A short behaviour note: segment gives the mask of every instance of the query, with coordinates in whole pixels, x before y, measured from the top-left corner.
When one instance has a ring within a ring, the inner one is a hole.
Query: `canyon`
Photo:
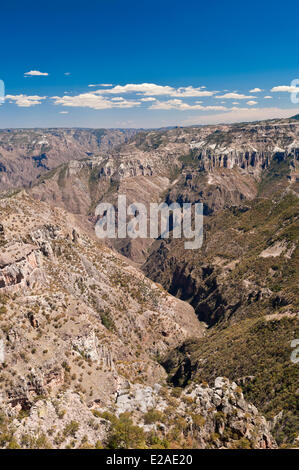
[[[5,349],[5,362],[0,365],[0,407],[2,419],[0,441],[1,447],[166,448],[258,448],[295,447],[299,444],[296,404],[298,397],[298,366],[290,361],[291,341],[298,338],[298,203],[299,120],[294,118],[240,124],[148,130],[90,130],[86,129],[6,130],[0,132],[0,300],[0,333]],[[185,250],[183,239],[161,238],[99,240],[95,235],[96,207],[101,201],[117,205],[118,195],[125,195],[129,204],[139,202],[149,209],[151,203],[202,203],[204,210],[204,241],[200,250]],[[133,440],[120,441],[119,430],[129,425]]]

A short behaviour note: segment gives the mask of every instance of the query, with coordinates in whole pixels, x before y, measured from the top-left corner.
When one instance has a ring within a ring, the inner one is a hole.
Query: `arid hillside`
[[[226,379],[218,378],[212,387],[195,383],[182,392],[167,385],[167,375],[159,359],[187,339],[203,337],[205,329],[198,320],[191,306],[171,296],[159,285],[146,278],[142,273],[104,245],[90,238],[76,226],[74,217],[62,210],[36,201],[23,191],[12,197],[1,199],[0,312],[1,345],[6,359],[0,366],[1,382],[1,416],[0,439],[1,447],[15,448],[116,447],[175,447],[179,446],[212,447],[246,447],[267,448],[276,446],[268,424],[255,407],[245,401],[240,388]],[[127,426],[126,439],[121,438],[121,426]]]

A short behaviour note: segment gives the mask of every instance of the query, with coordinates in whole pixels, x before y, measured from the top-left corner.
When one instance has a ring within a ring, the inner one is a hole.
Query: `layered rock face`
[[[200,128],[178,128],[167,130],[140,132],[133,130],[112,130],[64,129],[34,130],[4,130],[0,132],[0,190],[21,186],[34,182],[35,178],[56,167],[71,160],[92,159],[87,166],[99,169],[99,176],[113,177],[119,179],[139,176],[170,175],[176,166],[178,171],[189,161],[193,161],[198,171],[205,170],[209,172],[219,168],[232,168],[237,167],[252,175],[258,177],[275,156],[282,159],[289,156],[297,160],[299,151],[298,134],[298,120],[278,120],[261,123],[230,125],[207,126]],[[77,170],[76,163],[71,163],[70,173]],[[98,159],[94,158],[101,155]]]
[[[264,169],[268,168],[273,158],[277,156],[282,159],[286,159],[289,156],[295,160],[298,159],[299,151],[299,143],[298,126],[296,122],[269,122],[265,124],[259,123],[242,125],[224,126],[200,141],[191,143],[190,147],[198,157],[203,169],[210,171],[216,168],[226,168],[230,169],[238,167],[253,175],[258,177]]]

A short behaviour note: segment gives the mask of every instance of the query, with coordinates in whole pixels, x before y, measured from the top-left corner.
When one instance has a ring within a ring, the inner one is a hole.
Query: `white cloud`
[[[258,88],[254,88],[249,91],[251,93],[257,93],[263,91],[262,89]]]
[[[295,93],[299,91],[299,87],[293,86],[277,86],[275,87],[274,87],[269,91],[274,92],[284,92]]]
[[[70,76],[71,75],[70,72],[65,72],[64,75],[66,76]]]
[[[69,112],[67,111],[61,111],[58,113],[63,114],[69,114]]]
[[[268,95],[263,97],[265,98],[263,99],[272,99],[273,97]]]
[[[248,101],[245,103],[251,106],[258,104],[258,102],[253,100],[249,100],[251,101]]]
[[[253,96],[248,96],[243,94],[235,93],[237,92],[233,92],[231,93],[227,93],[223,95],[219,96],[215,96],[215,98],[220,99],[245,99],[256,98]]]
[[[25,73],[23,74],[26,76],[47,76],[50,74],[41,72],[39,71],[33,70]]]
[[[254,121],[270,119],[287,118],[299,113],[299,108],[285,109],[275,107],[270,108],[236,108],[232,109],[228,112],[221,113],[210,115],[205,115],[193,116],[183,121],[182,125],[199,124],[209,124],[226,123],[239,122]]]
[[[46,96],[42,96],[34,95],[30,96],[21,94],[19,95],[6,95],[6,99],[10,100],[10,102],[15,102],[16,105],[20,107],[29,107],[41,104],[41,101],[46,99]]]
[[[97,110],[103,109],[120,108],[130,108],[140,106],[140,101],[126,100],[122,98],[117,98],[116,100],[112,101],[94,93],[84,93],[79,95],[71,96],[65,96],[61,97],[57,96],[52,97],[54,104],[69,107],[85,107]]]
[[[170,99],[172,100],[162,101],[157,101],[149,107],[149,109],[153,109],[168,110],[172,109],[181,110],[223,110],[228,109],[223,106],[203,106],[200,104],[191,105],[187,103],[184,103],[182,100],[178,99]]]
[[[239,103],[237,102],[232,102],[233,105],[239,105]]]

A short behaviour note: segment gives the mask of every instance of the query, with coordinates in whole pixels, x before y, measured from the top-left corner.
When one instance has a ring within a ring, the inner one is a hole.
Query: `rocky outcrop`
[[[115,406],[117,415],[127,412],[132,413],[136,423],[148,432],[155,432],[163,436],[170,435],[178,422],[182,427],[175,430],[181,435],[181,439],[190,439],[199,448],[215,447],[220,448],[253,448],[264,449],[277,447],[270,430],[270,425],[259,413],[255,406],[245,401],[241,390],[236,383],[230,382],[227,378],[217,377],[212,388],[206,384],[194,384],[185,388],[176,398],[171,397],[171,390],[166,390],[157,384],[153,387],[146,387],[139,385],[131,386],[128,391],[120,391],[117,396]],[[151,413],[156,413],[156,419],[153,424],[149,424]],[[169,411],[169,401],[175,403],[175,410]]]
[[[55,448],[88,447],[92,448],[101,447],[103,442],[106,437],[110,427],[110,423],[103,419],[96,421],[91,410],[86,407],[80,398],[79,394],[68,391],[53,399],[42,399],[33,404],[28,417],[20,422],[16,415],[16,408],[10,408],[7,410],[11,423],[11,427],[14,428],[14,439],[24,448]]]
[[[30,285],[31,280],[33,279],[37,280],[41,273],[38,271],[40,267],[40,259],[37,247],[31,245],[19,243],[11,243],[6,245],[1,254],[0,261],[0,289],[8,290],[6,288],[12,288],[16,286],[21,286]]]

